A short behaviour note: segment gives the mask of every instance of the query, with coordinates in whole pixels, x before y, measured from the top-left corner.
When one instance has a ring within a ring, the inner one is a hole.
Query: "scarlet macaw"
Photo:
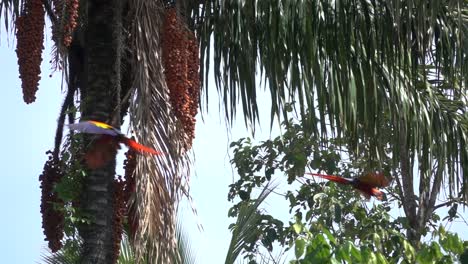
[[[382,188],[388,186],[390,182],[384,175],[382,172],[373,172],[371,173],[367,173],[357,178],[345,178],[337,176],[332,175],[328,175],[313,173],[305,173],[312,176],[319,177],[325,179],[342,184],[350,185],[359,191],[369,200],[372,195],[379,200],[383,200],[383,194],[385,194],[376,187]]]
[[[97,121],[90,120],[88,121],[84,121],[77,123],[68,125],[69,128],[83,133],[102,135],[94,141],[94,145],[89,149],[85,155],[85,161],[89,168],[94,169],[100,168],[109,162],[119,147],[119,144],[122,143],[134,150],[141,153],[147,153],[155,155],[158,155],[162,153],[140,144],[134,140],[127,137],[117,129],[105,123]]]

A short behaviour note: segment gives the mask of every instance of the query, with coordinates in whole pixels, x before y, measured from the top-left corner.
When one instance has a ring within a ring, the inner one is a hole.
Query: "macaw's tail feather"
[[[153,149],[154,148],[147,147],[138,143],[134,140],[129,138],[124,138],[123,137],[122,142],[130,148],[141,153],[147,153],[155,155],[159,155],[162,154],[162,153]]]
[[[312,176],[314,176],[319,177],[325,179],[335,182],[343,184],[351,184],[351,181],[345,178],[340,177],[332,175],[319,174],[315,173],[305,173]]]

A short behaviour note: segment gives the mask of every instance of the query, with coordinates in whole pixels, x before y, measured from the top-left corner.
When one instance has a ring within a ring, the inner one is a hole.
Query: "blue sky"
[[[49,54],[51,41],[47,41],[42,68],[42,76],[36,102],[28,106],[23,102],[14,46],[11,41],[7,42],[7,35],[2,30],[0,48],[0,79],[3,93],[0,97],[0,136],[3,140],[3,150],[0,157],[2,188],[0,192],[0,210],[3,214],[0,218],[0,247],[3,263],[31,263],[38,262],[44,246],[39,207],[40,201],[40,191],[38,177],[42,170],[46,157],[45,152],[52,147],[59,109],[64,95],[60,88],[61,73],[56,73],[50,78]],[[228,152],[230,141],[251,135],[246,129],[243,120],[236,122],[233,128],[228,131],[219,110],[214,84],[210,92],[210,113],[204,115],[204,120],[198,119],[195,141],[193,147],[195,156],[194,173],[191,178],[191,193],[198,211],[198,217],[194,217],[187,203],[181,205],[185,227],[189,232],[194,247],[198,254],[198,263],[209,264],[223,263],[231,235],[227,227],[233,220],[227,218],[227,212],[231,204],[227,201],[228,185],[233,181],[235,174],[230,164]],[[257,130],[257,137],[262,140],[269,138],[269,101],[260,102],[261,110],[262,129]],[[269,200],[266,205],[269,212],[277,215],[281,212],[287,221],[287,205],[282,198],[277,197]],[[468,239],[466,232],[461,232],[466,226],[459,224],[452,230],[459,232],[464,239]],[[204,231],[200,232],[197,228],[197,221],[203,225]],[[274,137],[279,133],[275,128]]]

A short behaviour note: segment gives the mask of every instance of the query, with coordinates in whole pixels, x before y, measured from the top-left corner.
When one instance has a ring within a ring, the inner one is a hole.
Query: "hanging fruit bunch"
[[[48,245],[52,252],[58,251],[62,246],[61,241],[63,237],[64,219],[63,211],[57,210],[57,206],[63,205],[63,201],[59,198],[58,194],[54,190],[55,185],[60,181],[63,176],[63,174],[58,160],[53,158],[52,151],[45,152],[49,157],[44,166],[43,172],[39,177],[41,192],[41,203],[42,225],[46,241],[48,241]]]
[[[129,224],[130,237],[133,238],[138,227],[137,225],[138,223],[135,212],[135,208],[131,206],[130,200],[132,195],[135,191],[135,178],[134,174],[136,167],[136,154],[135,150],[129,149],[125,154],[126,158],[124,162],[124,173],[125,171],[124,177],[125,181],[124,198],[127,204],[126,212],[128,224]]]
[[[68,0],[66,1],[62,0],[62,2],[66,2],[67,17],[66,22],[63,27],[64,34],[63,35],[63,44],[67,47],[69,47],[72,41],[72,36],[75,29],[77,25],[78,14],[79,4],[79,0]]]
[[[132,194],[135,190],[135,183],[134,172],[136,165],[136,158],[137,152],[130,148],[125,154],[126,158],[124,162],[124,180],[120,177],[114,180],[114,221],[113,225],[114,237],[114,256],[113,263],[117,263],[120,250],[120,246],[123,230],[124,219],[127,219],[132,236],[132,238],[136,229],[134,218],[134,210],[131,210],[129,201]]]
[[[52,30],[53,34],[53,38],[57,45],[64,45],[65,47],[69,47],[72,41],[73,33],[78,24],[79,8],[79,0],[53,0],[53,10],[54,14],[57,19],[57,23],[53,25],[53,29]]]
[[[192,141],[195,136],[195,124],[196,122],[195,117],[198,112],[199,100],[199,96],[201,85],[199,71],[200,64],[199,49],[198,43],[194,32],[187,30],[188,41],[187,44],[187,55],[188,83],[188,93],[191,100],[189,104],[189,108],[191,120],[185,127],[186,132]]]
[[[23,98],[25,103],[29,104],[35,101],[41,72],[40,65],[41,67],[44,35],[44,29],[45,21],[44,19],[45,11],[42,4],[42,0],[25,0],[22,11],[16,22],[16,30],[17,46],[16,51],[18,59],[20,78],[22,82]]]
[[[123,223],[124,217],[127,213],[127,204],[125,198],[125,188],[126,182],[120,178],[115,179],[113,184],[114,192],[113,211],[114,209],[113,226],[113,236],[114,246],[113,244],[114,251],[113,249],[114,254],[112,263],[117,263],[119,255],[120,249],[120,244],[122,236],[123,230]]]
[[[188,29],[178,14],[176,7],[171,7],[166,10],[165,19],[163,26],[162,47],[166,81],[169,89],[170,101],[176,116],[182,124],[186,138],[186,149],[190,149],[195,133],[195,119],[198,109],[198,102],[200,86],[199,71],[199,55],[197,41],[194,33]]]

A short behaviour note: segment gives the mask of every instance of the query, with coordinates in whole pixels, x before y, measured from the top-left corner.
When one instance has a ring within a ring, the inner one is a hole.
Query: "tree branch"
[[[442,183],[444,167],[445,163],[440,161],[439,160],[437,170],[435,174],[435,178],[433,182],[432,189],[431,191],[429,200],[427,204],[428,207],[428,212],[431,211],[431,212],[436,209],[434,207],[436,199],[440,191],[440,188]],[[434,210],[429,210],[431,208]]]
[[[434,211],[442,207],[448,206],[454,203],[459,203],[465,205],[463,206],[468,206],[468,202],[465,202],[463,199],[459,198],[454,198],[448,201],[434,206],[433,212]]]
[[[416,221],[416,206],[414,190],[413,185],[413,181],[412,168],[410,160],[410,154],[408,153],[407,138],[407,130],[404,121],[400,121],[399,142],[400,140],[400,160],[402,181],[403,199],[403,206],[407,217],[409,218],[410,222],[413,222],[412,226],[413,228]]]

